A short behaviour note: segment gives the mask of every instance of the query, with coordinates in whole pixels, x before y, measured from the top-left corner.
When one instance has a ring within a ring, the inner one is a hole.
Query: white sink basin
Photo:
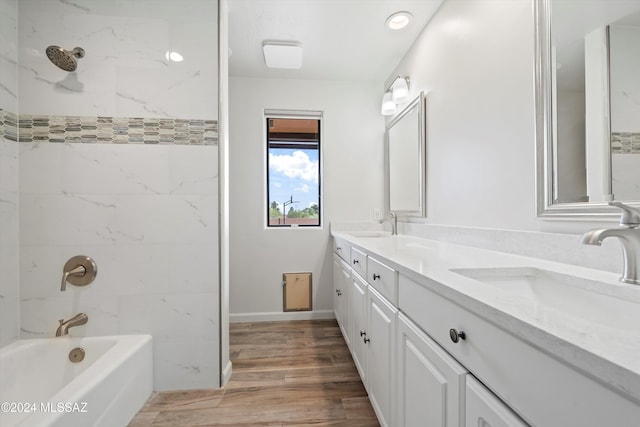
[[[354,237],[389,237],[393,235],[389,232],[383,231],[373,231],[369,230],[371,231],[351,231],[346,234],[348,234]]]
[[[496,288],[519,299],[523,298],[531,301],[537,314],[543,317],[547,315],[559,319],[564,317],[579,318],[616,328],[625,328],[640,329],[640,302],[637,298],[633,299],[622,298],[616,292],[620,286],[531,267],[505,267],[503,268],[485,268],[451,269],[451,271],[473,279]]]

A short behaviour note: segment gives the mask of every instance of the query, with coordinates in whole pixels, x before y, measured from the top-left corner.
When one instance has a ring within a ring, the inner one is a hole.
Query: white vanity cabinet
[[[465,407],[466,423],[466,427],[527,427],[527,425],[502,402],[489,391],[477,380],[473,376],[468,376],[466,383],[466,402]]]
[[[396,288],[396,272],[390,269],[380,270],[376,268],[370,279],[366,280],[368,266],[371,259],[364,253],[356,248],[351,248],[352,265],[350,283],[348,294],[348,313],[342,313],[340,307],[341,301],[334,298],[336,315],[349,319],[351,327],[344,340],[349,340],[353,359],[369,395],[370,400],[382,427],[394,427],[394,411],[393,376],[395,356],[395,334],[397,318],[397,308],[383,297],[370,283],[388,284],[392,289]],[[345,267],[339,260],[334,259],[334,282],[343,280]],[[343,284],[337,286],[343,288]]]
[[[333,299],[334,315],[348,346],[351,347],[350,340],[351,336],[350,331],[350,318],[349,295],[351,287],[351,268],[348,263],[341,258],[336,254],[333,255]]]
[[[395,334],[398,310],[376,291],[373,287],[369,286],[367,294],[367,317],[366,334],[363,341],[367,344],[368,391],[370,400],[382,427],[394,427],[393,417],[394,413],[393,408],[394,404],[393,381],[394,362],[396,353],[395,342]]]
[[[467,370],[454,359],[407,317],[400,312],[398,319],[395,374],[396,384],[396,427],[465,427],[465,412],[464,401]],[[466,424],[476,427],[484,424]]]
[[[460,263],[455,247],[449,252],[427,253],[414,268],[406,268],[403,264],[414,263],[408,244],[402,247],[395,238],[386,248],[377,241],[368,249],[365,240],[353,240],[347,267],[335,259],[334,268],[339,272],[352,268],[346,314],[336,299],[336,314],[344,324],[345,316],[351,320],[345,338],[350,340],[352,354],[381,425],[389,427],[520,427],[529,426],[552,427],[640,427],[640,405],[624,387],[602,381],[603,372],[583,367],[598,361],[579,364],[573,361],[582,348],[558,335],[533,328],[515,313],[500,309],[455,288],[462,285],[442,272],[441,263],[450,262],[448,256]],[[474,249],[463,249],[461,253],[471,260]],[[610,375],[628,375],[622,368]],[[336,275],[336,281],[343,281],[346,275]],[[419,272],[425,269],[437,279]]]
[[[400,274],[398,287],[399,309],[422,329],[505,403],[529,425],[549,427],[575,427],[597,426],[640,427],[640,409],[638,405],[591,378],[587,373],[578,371],[498,326],[478,316],[431,290],[428,279],[424,279],[419,283]],[[483,410],[488,411],[493,405],[485,405]],[[491,396],[487,390],[484,396]],[[464,332],[464,340],[460,335]]]
[[[351,351],[354,362],[363,382],[366,388],[368,379],[367,370],[367,344],[364,340],[366,332],[367,326],[366,310],[367,306],[367,292],[368,284],[356,273],[352,274],[351,284],[349,292],[349,301],[351,326],[350,333]]]
[[[334,242],[333,246],[334,252],[337,255],[346,262],[349,263],[351,262],[351,245],[347,241],[338,238],[334,238],[333,242]]]
[[[367,254],[356,248],[351,248],[351,265],[352,269],[356,272],[362,277],[366,279],[367,275]]]
[[[387,300],[397,306],[397,272],[372,256],[367,256],[367,282],[375,289]]]

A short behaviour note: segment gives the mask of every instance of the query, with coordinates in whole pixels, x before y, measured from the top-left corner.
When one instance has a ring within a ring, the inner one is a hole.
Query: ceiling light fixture
[[[400,30],[408,26],[412,19],[412,14],[406,11],[399,11],[389,16],[385,22],[386,27],[392,30]]]
[[[299,42],[291,41],[264,41],[262,47],[266,64],[268,68],[283,69],[300,69],[302,65],[302,46]]]
[[[381,113],[386,116],[395,114],[397,107],[397,105],[403,103],[407,98],[409,94],[409,87],[410,79],[406,76],[398,75],[384,93],[382,102]]]

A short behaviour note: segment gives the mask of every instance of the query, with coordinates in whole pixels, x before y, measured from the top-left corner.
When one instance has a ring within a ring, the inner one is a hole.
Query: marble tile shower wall
[[[19,220],[20,325],[22,338],[51,337],[59,320],[85,311],[89,323],[70,332],[76,335],[151,333],[154,338],[154,385],[157,390],[216,387],[219,380],[218,225],[217,128],[217,0],[160,1],[156,0],[20,0],[18,14],[20,110],[18,120]],[[78,254],[94,257],[99,270],[95,281],[85,287],[67,286],[66,292],[59,292],[62,268],[68,258]],[[70,49],[79,45],[87,51],[73,74],[54,67],[43,53],[48,44]],[[175,64],[165,58],[166,49],[179,51],[186,60]]]
[[[89,322],[73,334],[99,335],[149,333],[154,336],[155,389],[173,389],[218,386],[218,311],[217,146],[200,146],[125,144],[68,144],[25,142],[19,144],[20,182],[20,228],[21,334],[23,338],[51,337],[57,326],[57,319],[68,318],[80,312],[88,313]],[[80,254],[94,257],[98,267],[98,274],[94,282],[85,287],[67,286],[66,292],[59,292],[62,267],[69,257]]]
[[[19,70],[20,115],[33,115],[107,117],[152,117],[208,120],[217,116],[217,0],[201,0],[160,1],[156,0],[83,0],[65,1],[43,0],[19,0],[18,36],[20,41]],[[48,45],[57,45],[67,49],[82,47],[86,53],[78,62],[78,69],[73,74],[59,69],[48,60],[44,52]],[[179,52],[185,59],[181,62],[172,62],[165,56],[168,50]]]
[[[19,321],[20,317],[18,257],[18,143],[10,136],[15,134],[16,125],[17,97],[17,0],[0,0],[0,113],[4,110],[12,113],[0,114],[0,347],[19,338]]]

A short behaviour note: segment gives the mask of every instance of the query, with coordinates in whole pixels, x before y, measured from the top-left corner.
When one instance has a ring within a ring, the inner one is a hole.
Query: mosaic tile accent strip
[[[17,118],[16,114],[0,109],[0,136],[8,140],[17,141],[18,136],[17,135],[18,118]]]
[[[612,154],[640,154],[640,132],[613,132],[611,135],[611,150]]]
[[[0,110],[3,122],[2,131],[6,138],[26,142],[77,143],[153,144],[206,145],[218,145],[218,124],[216,120],[202,120],[158,118],[132,118],[61,116],[17,115]]]

